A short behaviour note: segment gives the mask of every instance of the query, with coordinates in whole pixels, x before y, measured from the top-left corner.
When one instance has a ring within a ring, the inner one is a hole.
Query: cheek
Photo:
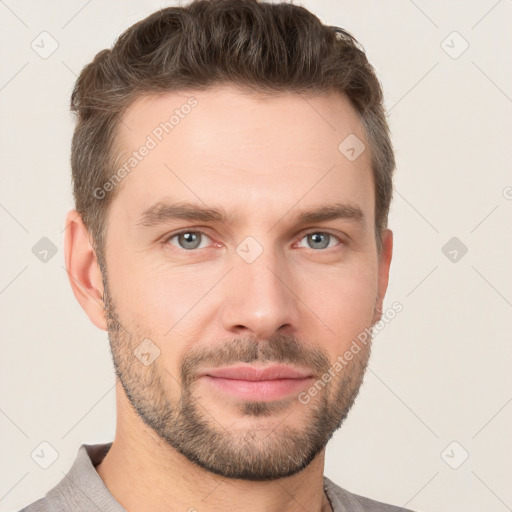
[[[303,282],[308,291],[304,294],[305,302],[311,310],[319,319],[316,324],[321,320],[326,326],[328,337],[331,336],[337,351],[341,350],[362,332],[372,324],[377,293],[377,270],[370,262],[339,269],[324,275],[320,280],[318,276],[309,283]]]
[[[197,303],[208,302],[201,298],[215,285],[219,278],[214,272],[200,273],[185,267],[179,268],[160,267],[142,261],[138,262],[129,262],[120,270],[121,264],[114,270],[111,281],[112,294],[120,317],[131,325],[141,325],[158,340],[169,340],[177,332],[181,332],[194,316]]]

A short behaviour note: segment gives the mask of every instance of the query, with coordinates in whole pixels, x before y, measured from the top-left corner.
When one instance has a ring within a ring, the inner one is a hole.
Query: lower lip
[[[252,381],[232,379],[208,376],[202,376],[208,383],[217,389],[247,400],[268,401],[281,399],[300,392],[300,390],[310,384],[313,378],[289,379],[281,379],[257,381]]]

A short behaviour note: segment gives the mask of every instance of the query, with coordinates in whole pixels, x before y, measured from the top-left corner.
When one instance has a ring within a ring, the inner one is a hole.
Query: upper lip
[[[282,365],[276,365],[267,367],[243,366],[235,366],[209,369],[202,372],[200,376],[209,376],[213,377],[239,380],[256,381],[283,379],[299,379],[308,378],[313,376],[310,371],[298,369],[290,366]]]

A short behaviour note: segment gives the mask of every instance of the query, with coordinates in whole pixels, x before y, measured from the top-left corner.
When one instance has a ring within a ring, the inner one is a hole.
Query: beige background
[[[503,512],[512,508],[512,371],[512,281],[511,277],[512,151],[512,1],[487,0],[429,2],[425,0],[365,1],[310,0],[302,2],[326,23],[346,28],[362,42],[383,83],[398,163],[390,224],[395,234],[395,250],[386,307],[399,300],[404,309],[375,339],[371,366],[355,406],[345,424],[328,446],[325,474],[340,485],[356,493],[421,511],[444,512]],[[69,147],[73,126],[67,105],[73,84],[81,68],[131,24],[170,2],[77,0],[63,1],[6,0],[0,2],[2,65],[0,69],[1,161],[0,223],[2,235],[2,260],[0,278],[1,335],[2,339],[0,417],[1,438],[0,511],[13,511],[37,499],[60,480],[73,462],[80,444],[111,441],[115,426],[114,380],[106,333],[94,328],[73,297],[64,268],[62,232],[65,214],[71,206]],[[58,452],[58,459],[44,470],[30,456],[45,441]],[[45,264],[31,250],[45,236],[58,250]],[[31,48],[32,41],[42,47],[49,51],[55,39],[59,48],[45,59]],[[454,236],[456,245],[441,249]],[[469,250],[462,257],[461,242]]]

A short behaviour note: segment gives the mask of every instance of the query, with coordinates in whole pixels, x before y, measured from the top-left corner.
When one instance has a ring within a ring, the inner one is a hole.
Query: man
[[[44,497],[25,511],[196,511],[396,511],[400,509],[347,492],[323,475],[326,444],[345,419],[358,393],[370,354],[371,328],[381,317],[392,253],[392,233],[387,227],[394,161],[379,83],[359,44],[344,30],[325,26],[305,8],[288,4],[259,3],[255,0],[197,0],[188,6],[164,8],[126,30],[111,50],[102,50],[80,74],[70,102],[78,120],[71,149],[75,208],[66,218],[66,265],[74,294],[94,325],[108,332],[117,379],[117,429],[114,443],[82,446],[68,475]]]

